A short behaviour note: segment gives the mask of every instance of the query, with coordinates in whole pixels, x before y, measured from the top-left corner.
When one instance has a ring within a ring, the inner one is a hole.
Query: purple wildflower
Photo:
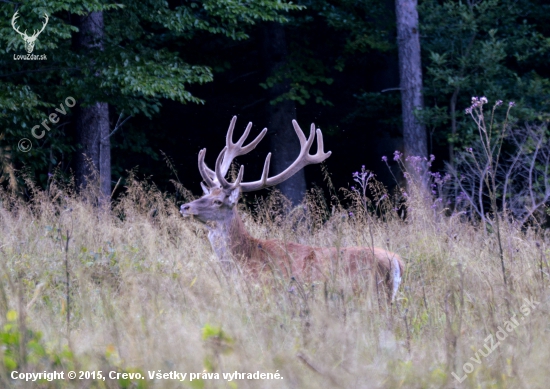
[[[402,152],[401,154],[398,150],[394,151],[394,161],[399,161],[402,156]]]
[[[456,202],[459,203],[463,201],[465,201],[469,200],[469,196],[464,192],[462,190],[456,198]]]

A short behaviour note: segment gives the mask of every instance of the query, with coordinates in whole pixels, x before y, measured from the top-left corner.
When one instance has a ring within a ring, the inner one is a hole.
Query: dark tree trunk
[[[269,103],[266,110],[268,133],[270,140],[270,147],[272,154],[271,165],[273,170],[272,175],[280,173],[293,163],[300,151],[300,145],[291,121],[296,118],[296,110],[294,102],[290,100],[286,100],[275,105]],[[287,59],[287,50],[284,27],[280,23],[270,22],[263,27],[262,53],[267,77],[273,74],[285,66]],[[306,191],[305,175],[303,169],[278,186],[284,195],[292,201],[293,205],[297,205],[302,201]],[[269,102],[290,90],[290,81],[286,79],[266,90]]]
[[[398,50],[400,74],[400,83],[402,102],[402,110],[404,150],[406,156],[417,156],[426,157],[428,153],[427,144],[427,135],[425,127],[414,115],[414,109],[423,109],[422,79],[421,58],[418,23],[417,0],[396,0],[396,13],[397,35]]]
[[[110,197],[111,191],[110,149],[109,132],[110,127],[108,107],[107,103],[98,102],[88,107],[80,107],[76,113],[77,142],[82,146],[77,150],[76,163],[76,179],[79,186],[85,188],[89,185],[89,180],[93,180],[96,172],[99,173],[99,178],[100,192],[102,197]]]
[[[76,119],[77,141],[80,145],[76,153],[76,179],[79,186],[84,189],[89,185],[94,176],[94,171],[99,173],[99,190],[100,202],[108,201],[111,193],[111,176],[109,107],[106,102],[84,102],[84,106],[80,106],[76,113]],[[77,26],[79,30],[75,37],[75,48],[82,52],[89,51],[91,57],[94,50],[103,50],[103,35],[104,25],[102,12],[92,12],[87,15],[77,17]],[[95,67],[92,59],[89,66]]]

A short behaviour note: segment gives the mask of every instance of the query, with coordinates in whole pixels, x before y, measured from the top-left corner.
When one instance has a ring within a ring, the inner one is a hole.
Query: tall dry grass
[[[407,217],[404,221],[389,206],[376,213],[365,213],[361,199],[350,192],[352,208],[344,210],[335,202],[330,207],[320,193],[314,191],[307,204],[282,217],[283,200],[278,195],[242,206],[247,228],[255,237],[284,239],[320,246],[381,246],[402,255],[408,268],[395,305],[390,308],[374,287],[355,290],[339,274],[327,282],[301,286],[283,278],[267,284],[223,272],[200,225],[181,218],[174,200],[147,183],[130,180],[124,196],[107,212],[82,199],[71,190],[53,185],[45,192],[31,186],[32,199],[26,202],[2,192],[0,200],[0,344],[4,359],[0,366],[0,386],[8,388],[117,388],[121,387],[262,388],[547,388],[550,375],[550,325],[548,320],[550,288],[548,261],[550,240],[546,231],[522,230],[509,223],[502,227],[506,266],[510,274],[508,290],[504,286],[495,236],[443,211],[435,211],[414,192],[409,193]],[[10,380],[10,371],[26,372],[72,370],[140,372],[146,376],[148,371],[208,372],[280,372],[284,380],[202,380],[190,382],[139,380],[61,381],[33,383]],[[520,324],[487,358],[479,354],[489,338],[515,314]],[[526,317],[519,311],[525,298],[540,302]],[[460,384],[451,373],[463,378],[463,363],[471,363],[475,369]]]

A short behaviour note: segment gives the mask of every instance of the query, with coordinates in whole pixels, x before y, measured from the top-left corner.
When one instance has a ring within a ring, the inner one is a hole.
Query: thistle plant
[[[493,219],[487,217],[485,210],[493,197],[498,209],[505,218],[521,227],[527,224],[538,226],[546,220],[546,205],[550,199],[550,145],[548,141],[548,129],[546,123],[527,123],[522,126],[511,126],[508,118],[510,109],[514,106],[513,102],[509,103],[502,129],[497,132],[484,127],[483,112],[478,106],[481,102],[475,103],[465,111],[468,115],[472,115],[479,129],[480,138],[474,145],[458,155],[456,166],[449,169],[455,178],[457,195],[455,199],[456,208],[477,216],[484,226],[493,227]],[[502,101],[497,101],[491,114],[494,118],[494,108],[502,106]],[[498,127],[492,119],[493,128]],[[496,213],[492,207],[491,212]]]
[[[501,234],[501,217],[497,203],[497,199],[499,195],[499,187],[498,174],[500,167],[504,140],[509,126],[509,113],[511,108],[515,106],[515,102],[509,102],[504,120],[500,124],[495,118],[495,110],[504,104],[502,100],[497,100],[492,108],[488,123],[485,117],[484,107],[488,102],[487,97],[472,97],[472,105],[465,109],[465,113],[471,116],[478,128],[480,151],[473,148],[466,148],[479,179],[479,184],[478,188],[481,193],[487,193],[490,205],[491,214],[488,218],[483,209],[483,196],[479,197],[480,204],[478,210],[484,225],[489,224],[496,234],[504,286],[508,287],[508,280],[504,258],[504,253]],[[460,178],[456,181],[461,189],[461,200],[472,199],[466,195],[466,191]]]
[[[424,201],[433,211],[435,216],[437,212],[441,212],[449,203],[447,199],[447,187],[451,179],[450,173],[432,172],[432,165],[435,160],[435,156],[432,153],[429,158],[420,156],[410,156],[404,157],[403,153],[396,150],[393,154],[393,159],[398,165],[407,183],[407,188],[404,188],[399,185],[399,180],[396,178],[389,165],[387,156],[382,156],[382,161],[385,163],[393,177],[402,196],[402,200],[407,201],[411,197],[409,191],[415,192],[418,196],[413,196]]]
[[[374,174],[371,172],[365,169],[365,165],[362,165],[361,172],[357,171],[352,174],[354,180],[359,186],[352,186],[351,189],[360,195],[361,203],[365,211],[367,211],[367,197],[366,192],[369,186],[369,181],[374,178]]]

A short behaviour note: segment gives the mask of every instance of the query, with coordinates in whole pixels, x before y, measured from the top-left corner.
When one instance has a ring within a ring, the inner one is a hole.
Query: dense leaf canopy
[[[249,1],[226,0],[192,1],[125,1],[113,3],[101,1],[60,1],[1,3],[0,9],[0,181],[15,180],[15,172],[24,168],[44,186],[55,169],[70,175],[76,145],[71,107],[41,140],[31,136],[31,129],[42,122],[71,95],[81,107],[98,101],[110,103],[112,128],[130,118],[112,137],[114,179],[138,164],[145,174],[153,174],[162,182],[167,182],[170,174],[161,157],[163,149],[174,161],[177,170],[187,170],[182,179],[185,186],[197,185],[196,152],[201,146],[220,147],[229,118],[235,113],[263,128],[262,117],[266,106],[289,98],[297,103],[297,119],[305,124],[315,120],[328,137],[326,142],[335,152],[328,165],[338,172],[337,186],[350,182],[350,172],[366,162],[372,170],[382,170],[380,156],[400,147],[400,106],[393,2],[308,0],[295,3],[275,0]],[[419,7],[426,108],[417,113],[429,128],[431,153],[438,154],[438,160],[449,158],[448,147],[462,148],[470,142],[473,129],[463,113],[473,95],[516,101],[518,108],[513,114],[524,120],[547,120],[550,109],[550,72],[547,67],[550,50],[549,6],[540,0],[440,0],[422,0]],[[270,22],[283,22],[287,33],[288,55],[287,66],[268,76],[259,54],[261,25]],[[102,50],[78,50],[74,44],[75,16],[94,11],[104,12],[105,34]],[[23,38],[12,29],[11,21],[16,9],[20,15],[16,25],[22,30],[39,30],[47,13],[50,21],[37,39],[33,54],[47,56],[46,60],[16,60],[14,56],[25,54]],[[265,90],[284,79],[290,80],[290,90],[273,100],[266,99]],[[17,149],[21,138],[31,139],[32,149],[25,153]],[[252,167],[246,173],[255,175],[259,168]]]

